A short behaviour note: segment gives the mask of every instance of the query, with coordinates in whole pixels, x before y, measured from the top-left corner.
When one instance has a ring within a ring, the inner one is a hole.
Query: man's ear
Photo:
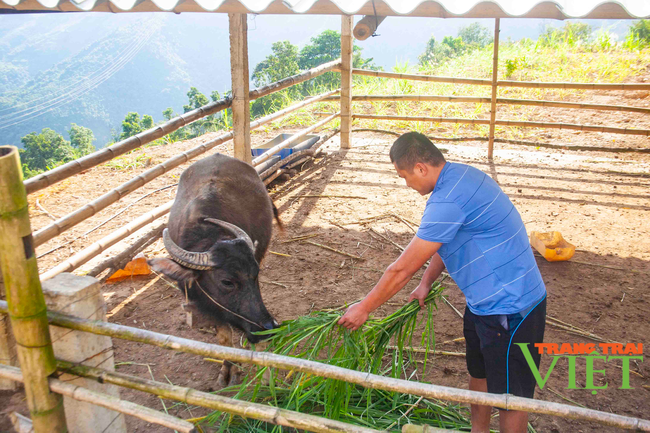
[[[415,164],[413,170],[418,174],[421,176],[426,176],[426,175],[428,171],[428,167],[424,164],[420,162],[419,162]]]
[[[188,283],[197,279],[199,274],[199,271],[194,270],[184,267],[170,259],[164,258],[155,258],[147,261],[148,265],[154,270],[165,275],[178,282],[188,282]]]

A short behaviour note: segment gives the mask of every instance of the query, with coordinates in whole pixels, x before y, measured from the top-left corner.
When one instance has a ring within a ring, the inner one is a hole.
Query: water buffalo
[[[230,324],[244,331],[249,341],[255,343],[261,339],[252,332],[278,327],[277,323],[265,307],[260,293],[258,277],[260,263],[265,255],[271,238],[273,217],[280,223],[276,209],[269,196],[265,186],[252,166],[226,155],[216,154],[190,165],[181,176],[176,197],[170,212],[168,227],[163,233],[163,241],[170,258],[155,258],[148,261],[151,267],[176,281],[189,302],[183,306],[215,324]],[[222,345],[226,339],[220,339]]]

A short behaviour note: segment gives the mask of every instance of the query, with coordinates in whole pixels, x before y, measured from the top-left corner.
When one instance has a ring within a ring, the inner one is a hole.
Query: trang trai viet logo
[[[592,394],[597,394],[598,390],[608,388],[608,383],[599,386],[594,383],[594,375],[601,375],[606,378],[605,364],[613,360],[620,360],[622,374],[621,386],[617,389],[633,389],[630,385],[630,361],[643,362],[643,344],[601,343],[597,345],[592,343],[564,343],[560,344],[554,343],[538,343],[534,345],[539,354],[553,355],[553,359],[543,379],[529,350],[529,343],[515,343],[522,351],[540,388],[543,389],[558,361],[563,358],[568,359],[568,385],[566,389],[583,389],[592,390]],[[578,387],[576,368],[579,362],[585,362],[585,387]],[[596,369],[594,365],[595,361],[602,361],[598,364],[600,369]]]

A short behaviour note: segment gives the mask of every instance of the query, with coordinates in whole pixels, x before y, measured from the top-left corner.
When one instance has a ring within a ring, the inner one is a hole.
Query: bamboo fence
[[[557,403],[518,397],[506,394],[494,394],[416,382],[351,370],[318,362],[285,356],[267,352],[258,352],[205,343],[150,331],[111,323],[82,319],[48,311],[47,316],[51,325],[148,344],[167,349],[235,362],[307,373],[357,384],[363,387],[403,393],[463,403],[485,405],[508,410],[518,410],[598,423],[604,425],[650,432],[650,420],[624,416],[605,412]],[[7,313],[7,303],[0,300],[0,313]]]
[[[185,433],[196,433],[197,430],[193,424],[178,418],[119,398],[108,394],[94,391],[69,383],[53,378],[49,378],[49,389],[53,392],[80,401],[89,403],[122,413],[136,417],[143,420]],[[19,368],[7,366],[0,364],[0,377],[7,378],[19,382],[24,382],[24,376]]]
[[[175,200],[172,200],[144,214],[126,225],[95,242],[59,264],[53,268],[40,275],[41,282],[47,280],[63,272],[69,272],[77,268],[99,254],[118,242],[134,233],[141,228],[151,223],[169,212]]]
[[[358,75],[385,78],[391,78],[407,80],[422,81],[444,83],[459,84],[482,85],[491,86],[493,81],[485,79],[449,77],[414,74],[407,74],[379,71],[366,70],[355,68],[351,70],[353,75]]]
[[[35,192],[105,162],[164,136],[204,117],[215,114],[230,107],[232,103],[232,99],[224,98],[183,114],[167,122],[129,138],[36,176],[24,182],[28,194]],[[254,100],[337,69],[341,61],[337,59],[306,71],[259,88],[249,92],[249,99]]]
[[[334,420],[266,405],[243,401],[166,383],[141,378],[134,376],[102,369],[75,365],[71,363],[59,361],[59,368],[67,373],[95,380],[101,383],[108,383],[153,394],[163,398],[175,400],[189,404],[208,408],[291,428],[323,433],[378,433],[378,430],[353,425]]]
[[[257,352],[203,343],[125,326],[70,317],[55,313],[47,313],[50,323],[58,326],[151,344],[162,347],[209,357],[214,357],[231,361],[298,371],[343,380],[369,388],[375,388],[389,391],[404,392],[431,398],[438,398],[466,403],[489,405],[505,409],[535,412],[593,421],[608,425],[626,428],[635,428],[645,431],[650,431],[650,421],[554,403],[505,395],[497,395],[413,382],[374,375],[315,362],[263,352]],[[6,309],[6,303],[0,302],[0,313]]]
[[[650,136],[650,130],[646,129],[637,129],[609,127],[594,125],[588,125],[572,124],[549,122],[540,122],[518,121],[495,119],[494,124],[498,125],[522,127],[535,128],[560,129],[578,130],[583,131],[593,132],[614,133],[626,135],[633,135]],[[474,119],[458,118],[436,117],[414,116],[378,115],[360,114],[354,114],[353,118],[398,121],[409,121],[468,124],[478,124],[489,125],[492,121],[485,119]]]
[[[6,304],[16,344],[18,359],[25,374],[24,384],[27,402],[36,432],[67,432],[62,397],[50,391],[48,384],[48,377],[56,372],[56,364],[46,314],[46,306],[38,275],[37,263],[32,240],[27,198],[23,182],[18,149],[12,146],[1,146],[0,151],[0,265],[6,292]]]
[[[352,116],[356,119],[370,119],[379,120],[402,121],[436,122],[441,123],[450,123],[473,124],[489,125],[490,121],[486,119],[471,119],[463,118],[441,117],[413,116],[380,115],[359,114],[355,114]]]
[[[92,216],[158,177],[187,162],[232,139],[234,135],[231,131],[182,153],[170,158],[133,178],[78,209],[60,218],[39,230],[34,235],[35,246],[41,245]],[[250,123],[251,130],[276,120],[292,112],[326,98],[337,92],[337,89],[304,100],[284,109]]]
[[[650,114],[650,108],[617,105],[599,104],[593,104],[574,102],[539,100],[535,100],[508,98],[496,98],[497,104],[518,105],[578,109],[641,113],[644,114]],[[485,97],[448,96],[442,95],[353,95],[351,100],[357,102],[364,101],[368,102],[381,101],[393,101],[400,102],[407,101],[430,102],[472,103],[491,103],[491,98]],[[328,97],[327,100],[338,100],[338,97]]]
[[[504,80],[498,80],[496,84],[500,87],[540,88],[551,89],[599,90],[612,90],[635,91],[641,90],[650,91],[650,84],[636,83],[622,83],[618,84],[608,83],[583,83],[561,82],[531,82]],[[351,73],[358,75],[419,81],[439,82],[444,83],[492,86],[492,80],[486,79],[451,77],[425,75],[417,74],[406,74],[390,72],[359,69],[354,68]]]

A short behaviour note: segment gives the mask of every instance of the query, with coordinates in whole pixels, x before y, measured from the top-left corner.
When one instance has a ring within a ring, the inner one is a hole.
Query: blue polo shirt
[[[447,162],[443,168],[434,190],[428,200],[417,235],[422,240],[443,243],[438,252],[450,275],[465,295],[469,309],[477,315],[504,315],[517,313],[530,307],[545,296],[546,289],[534,257],[521,216],[507,196],[490,176],[469,165]]]

